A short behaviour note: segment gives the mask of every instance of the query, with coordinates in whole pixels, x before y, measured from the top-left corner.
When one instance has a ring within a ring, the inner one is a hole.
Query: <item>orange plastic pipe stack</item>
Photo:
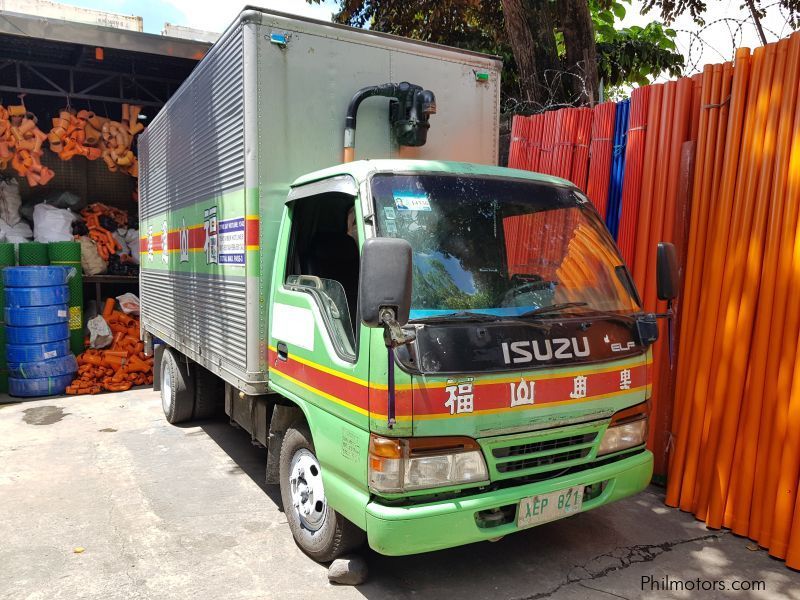
[[[527,125],[527,118],[520,115],[514,115],[512,119],[511,136],[509,151],[508,167],[520,169],[525,167],[525,153],[527,141],[527,137],[523,133],[524,126]]]
[[[623,180],[622,203],[622,213],[618,237],[618,245],[623,258],[630,269],[633,264],[636,229],[638,221],[639,201],[641,190],[644,162],[644,156],[647,122],[647,116],[651,87],[645,86],[633,90],[631,95],[629,129],[628,131]]]
[[[691,111],[694,82],[689,77],[652,87],[648,113],[648,129],[644,150],[644,160],[633,256],[633,277],[642,296],[644,310],[663,312],[666,304],[657,300],[655,281],[655,260],[657,243],[661,241],[673,242],[678,246],[679,256],[683,255],[681,228],[676,227],[677,216],[686,213],[688,198],[679,194],[680,171],[683,158],[684,143],[689,139],[691,132]],[[667,342],[669,332],[665,323],[660,322],[660,342],[653,347],[651,417],[648,445],[655,454],[655,474],[666,474],[668,433],[672,417],[672,393],[673,381]]]
[[[588,181],[586,189],[586,193],[604,220],[607,209],[611,165],[613,154],[613,140],[616,106],[613,102],[600,103],[593,108],[592,137],[590,148],[590,163]]]
[[[553,159],[556,142],[556,136],[558,125],[558,114],[562,111],[550,111],[543,114],[543,125],[541,137],[541,152],[537,171],[547,174],[552,174],[553,164]]]
[[[557,129],[555,133],[555,143],[553,151],[553,161],[551,167],[551,174],[564,179],[569,179],[572,172],[573,155],[576,144],[578,119],[578,109],[572,108],[566,108],[556,112],[557,118]]]
[[[569,179],[580,189],[586,191],[589,166],[589,146],[591,138],[593,110],[589,108],[577,108],[577,122],[574,153],[573,158],[572,171]]]
[[[542,135],[544,120],[544,114],[528,116],[528,122],[529,126],[528,133],[527,159],[525,169],[533,171],[538,171],[540,162],[542,143]]]
[[[739,49],[734,63],[706,67],[698,100],[697,153],[683,294],[681,298],[681,335],[678,359],[676,405],[673,423],[674,449],[671,456],[666,503],[690,511],[714,528],[725,527],[750,538],[795,569],[800,569],[800,310],[797,300],[800,287],[800,32],[789,38],[754,50]]]

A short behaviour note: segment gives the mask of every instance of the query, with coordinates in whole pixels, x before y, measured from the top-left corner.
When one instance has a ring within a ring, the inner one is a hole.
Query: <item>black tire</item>
[[[207,419],[221,414],[224,408],[224,381],[205,368],[197,364],[195,367],[195,386],[194,419]]]
[[[292,461],[296,454],[304,450],[308,452],[316,459],[313,442],[308,428],[303,424],[297,424],[286,431],[281,448],[280,457],[280,482],[281,496],[285,514],[295,541],[306,554],[318,562],[328,562],[362,545],[366,539],[365,532],[339,514],[326,503],[322,523],[317,530],[312,530],[305,526],[293,504],[290,477]]]
[[[191,419],[194,411],[194,370],[191,363],[187,364],[186,359],[175,350],[169,348],[164,351],[161,362],[161,370],[160,374],[162,406],[167,421],[172,424],[182,423]]]

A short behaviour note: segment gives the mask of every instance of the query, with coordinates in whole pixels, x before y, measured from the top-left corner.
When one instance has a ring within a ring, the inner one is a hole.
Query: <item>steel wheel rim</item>
[[[302,448],[296,452],[292,458],[289,471],[289,481],[292,507],[302,526],[312,532],[318,531],[324,524],[327,506],[319,463],[316,458],[309,450]]]

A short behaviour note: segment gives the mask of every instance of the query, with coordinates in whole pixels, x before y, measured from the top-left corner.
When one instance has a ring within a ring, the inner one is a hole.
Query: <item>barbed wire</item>
[[[737,48],[744,46],[746,28],[756,26],[749,12],[738,16],[728,16],[712,20],[694,29],[675,29],[677,36],[676,44],[685,57],[683,76],[688,76],[702,71],[705,65],[733,60]],[[536,114],[560,108],[586,105],[585,99],[590,96],[585,77],[585,65],[579,64],[564,70],[547,70],[542,80],[535,83],[536,100],[516,97],[506,97],[501,100],[501,113],[506,115],[517,114]],[[762,26],[769,42],[776,41],[794,31],[792,17],[777,0],[761,9],[765,13],[771,12],[772,19],[781,23],[780,30],[767,26],[762,19]],[[632,86],[604,89],[604,99],[618,100],[629,95]],[[671,79],[665,73],[654,78],[654,82]],[[564,89],[574,91],[568,97],[564,97]],[[721,48],[720,38],[727,40]],[[614,65],[622,69],[621,65],[612,61]],[[775,19],[775,12],[780,16]]]

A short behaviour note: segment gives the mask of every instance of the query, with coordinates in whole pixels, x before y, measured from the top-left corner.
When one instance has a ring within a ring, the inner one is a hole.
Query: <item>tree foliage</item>
[[[339,0],[338,10],[334,16],[336,22],[399,35],[415,39],[498,55],[504,60],[503,93],[505,98],[518,99],[534,108],[557,104],[580,104],[597,98],[597,81],[601,80],[606,87],[628,84],[641,84],[665,71],[672,75],[679,75],[683,67],[683,58],[674,45],[675,32],[654,22],[645,27],[616,28],[631,0],[563,0]],[[591,21],[583,18],[587,8]],[[587,56],[592,67],[586,68]]]

